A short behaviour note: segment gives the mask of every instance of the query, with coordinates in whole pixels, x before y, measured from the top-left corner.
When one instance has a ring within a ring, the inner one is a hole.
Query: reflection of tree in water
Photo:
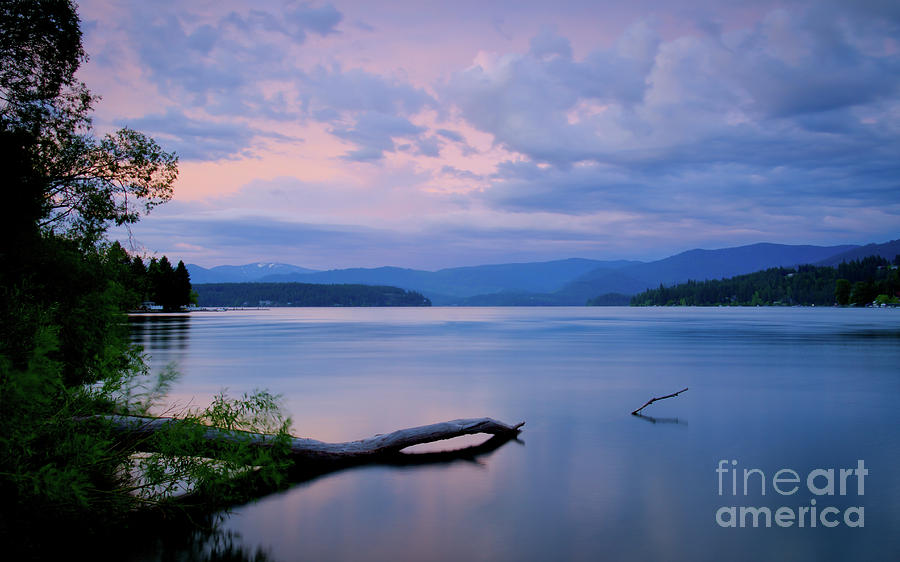
[[[133,555],[126,559],[146,561],[171,561],[238,562],[262,562],[273,560],[272,555],[258,545],[254,548],[243,545],[240,534],[222,528],[222,524],[228,516],[229,510],[210,514],[203,511],[204,501],[200,501],[178,512],[176,516],[162,521],[157,517],[149,516],[146,523],[133,526],[152,530],[141,537],[140,543],[133,543],[125,550]],[[349,459],[341,461],[309,462],[295,467],[290,473],[290,486],[307,485],[336,473],[361,467],[374,465],[391,466],[401,470],[413,470],[422,466],[459,463],[460,462],[482,464],[496,451],[510,441],[525,445],[516,435],[494,435],[482,443],[454,450],[420,453],[407,453],[401,452],[372,459]],[[253,481],[252,475],[247,482],[247,494],[231,506],[238,507],[274,492],[283,491],[284,487],[266,485]]]
[[[221,528],[226,514],[203,514],[193,510],[175,512],[134,514],[128,521],[118,521],[111,525],[98,527],[89,521],[75,521],[63,526],[33,526],[16,529],[16,534],[4,533],[4,537],[16,537],[3,543],[3,560],[66,560],[80,558],[99,561],[136,562],[267,562],[275,559],[261,546],[250,547],[243,544],[240,534]],[[10,531],[2,528],[10,522],[0,521],[0,531]]]
[[[252,554],[248,549],[235,544],[234,540],[236,536],[230,531],[226,533],[220,532],[216,534],[216,538],[211,541],[207,541],[199,557],[191,559],[213,562],[241,562],[246,561],[251,562],[266,562],[273,559],[259,546]]]
[[[274,559],[263,548],[258,546],[254,549],[241,544],[242,540],[240,534],[220,529],[225,514],[204,515],[185,512],[163,520],[153,518],[133,527],[135,530],[124,537],[119,537],[119,541],[127,555],[118,559],[123,560],[164,562],[173,561],[228,562],[266,562]],[[146,524],[145,532],[141,533],[137,530]]]
[[[264,562],[273,560],[267,552],[258,546],[254,549],[242,545],[240,535],[230,531],[224,531],[219,528],[220,521],[215,521],[212,528],[194,530],[185,532],[182,526],[180,534],[176,529],[170,534],[159,535],[153,544],[148,545],[148,552],[139,554],[133,560],[173,561],[177,560],[209,562]]]
[[[186,349],[189,334],[190,320],[189,314],[182,315],[135,315],[129,316],[129,326],[132,343],[138,344],[146,347],[151,342],[154,348],[163,349]]]

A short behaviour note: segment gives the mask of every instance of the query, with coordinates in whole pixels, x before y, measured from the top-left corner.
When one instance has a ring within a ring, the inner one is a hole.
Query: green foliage
[[[280,487],[286,482],[289,420],[282,416],[277,397],[262,391],[232,399],[221,393],[207,409],[183,412],[178,421],[152,437],[139,442],[124,442],[101,414],[148,414],[165,394],[175,375],[170,370],[157,378],[149,377],[138,350],[130,350],[128,367],[111,371],[95,385],[67,386],[62,362],[53,358],[59,347],[56,326],[42,325],[35,335],[32,352],[23,368],[15,368],[7,357],[0,356],[0,491],[5,501],[0,506],[0,536],[16,537],[17,546],[33,554],[50,545],[41,544],[39,536],[46,528],[65,529],[62,534],[91,534],[126,525],[135,509],[153,507],[161,514],[200,505],[205,513],[246,497],[248,486]],[[221,427],[231,439],[211,446],[204,436],[210,426]],[[266,447],[249,446],[249,431],[273,434]],[[188,499],[176,496],[190,492]]]
[[[858,306],[864,306],[872,302],[877,295],[878,291],[873,283],[868,281],[858,281],[853,284],[850,294],[850,304]]]
[[[835,302],[840,305],[846,305],[850,303],[851,285],[850,280],[844,279],[837,279],[835,282]]]
[[[0,390],[0,532],[6,549],[15,547],[33,557],[47,544],[45,531],[52,528],[55,543],[68,544],[65,537],[85,539],[104,529],[119,528],[140,505],[170,505],[170,491],[183,484],[214,492],[217,501],[225,501],[235,485],[233,476],[252,467],[252,473],[278,483],[283,471],[282,449],[288,423],[278,411],[276,397],[260,392],[234,401],[220,395],[208,410],[185,413],[185,419],[153,438],[151,456],[132,456],[147,443],[123,442],[107,419],[108,414],[147,414],[160,399],[175,376],[169,372],[156,379],[149,377],[142,352],[129,344],[124,311],[152,291],[164,291],[173,306],[190,301],[190,280],[182,263],[174,269],[165,257],[158,265],[165,270],[158,287],[151,284],[152,271],[118,245],[103,241],[109,224],[130,224],[158,204],[170,199],[178,160],[139,132],[126,129],[99,139],[92,135],[90,111],[96,99],[74,76],[84,58],[77,14],[72,1],[10,1],[0,2],[0,149],[5,154],[4,203],[0,208]],[[224,423],[236,438],[216,454],[215,463],[201,453],[205,424]],[[272,431],[277,434],[267,449],[249,447],[240,430]]]
[[[900,291],[900,276],[886,259],[876,256],[842,263],[836,267],[799,266],[795,269],[776,268],[728,279],[698,282],[693,281],[670,287],[664,286],[635,295],[630,304],[640,306],[692,306],[829,305],[833,304],[863,306],[871,304],[879,294],[897,296]]]
[[[206,306],[239,307],[244,306],[306,306],[311,307],[334,306],[363,307],[392,306],[430,306],[431,302],[421,294],[414,291],[408,291],[395,287],[347,284],[263,283],[217,283],[215,284],[200,284],[193,286],[199,296],[199,305]]]
[[[147,267],[143,279],[137,283],[143,290],[141,301],[151,301],[162,306],[167,311],[174,311],[192,303],[192,288],[189,274],[183,262],[179,261],[178,266],[174,269],[167,257],[164,256],[158,260],[152,257]],[[131,268],[136,272],[143,269],[143,263],[136,257]]]
[[[75,80],[75,72],[87,57],[82,48],[78,17],[72,2],[56,1],[39,2],[9,1],[0,4],[0,134],[7,137],[6,142],[16,145],[16,152],[27,156],[33,180],[14,188],[27,190],[21,197],[39,205],[28,210],[37,214],[37,226],[46,231],[65,235],[89,245],[99,241],[109,223],[130,224],[157,205],[170,199],[177,174],[177,157],[162,150],[151,138],[127,128],[99,139],[94,136],[90,115],[96,99],[84,84]]]
[[[117,241],[110,245],[103,247],[103,258],[107,265],[107,276],[121,286],[122,290],[120,306],[121,310],[137,310],[144,301],[150,301],[163,306],[165,311],[176,311],[187,305],[192,303],[192,288],[189,274],[183,262],[179,261],[178,266],[173,269],[166,255],[160,259],[152,258],[146,268],[140,256],[131,257]]]
[[[222,505],[242,496],[242,487],[247,483],[240,477],[252,474],[256,482],[271,487],[280,487],[284,482],[290,462],[288,456],[290,420],[283,416],[277,397],[265,391],[257,391],[237,399],[229,398],[223,390],[206,409],[189,411],[179,416],[177,422],[169,424],[165,431],[156,434],[139,444],[139,449],[153,452],[131,456],[133,476],[130,489],[140,503],[156,505],[163,504],[182,494],[191,494],[208,506],[212,504]],[[266,447],[252,446],[253,433],[271,435]],[[211,427],[216,428],[217,439],[213,442],[205,438]],[[179,505],[190,503],[181,498]]]
[[[18,121],[31,126],[51,120],[54,113],[61,113],[66,107],[59,98],[77,98],[86,88],[74,78],[76,70],[87,57],[82,47],[79,23],[73,3],[57,1],[35,2],[20,0],[0,3],[0,60],[4,61],[0,69],[0,99],[3,103],[0,116],[5,121]]]
[[[42,323],[35,334],[31,351],[26,364],[18,368],[5,356],[0,356],[0,380],[2,384],[0,400],[0,489],[3,493],[2,515],[10,521],[27,521],[32,525],[68,521],[90,513],[102,522],[107,521],[107,514],[120,513],[127,508],[129,501],[124,495],[111,493],[118,481],[117,473],[122,459],[108,429],[79,421],[84,416],[95,411],[96,403],[87,387],[67,386],[63,362],[54,357],[59,348],[58,327]]]
[[[0,271],[0,334],[0,352],[12,361],[15,367],[20,368],[33,349],[35,334],[46,324],[55,326],[59,344],[52,357],[61,362],[64,379],[69,386],[97,381],[104,369],[115,367],[119,356],[127,345],[123,343],[125,329],[118,314],[123,300],[127,300],[125,288],[117,282],[101,248],[82,249],[77,242],[59,237],[36,235],[25,245],[3,250],[0,259],[3,267]]]
[[[900,299],[897,295],[893,295],[879,294],[874,301],[875,306],[884,306],[891,305],[893,306],[900,305]]]

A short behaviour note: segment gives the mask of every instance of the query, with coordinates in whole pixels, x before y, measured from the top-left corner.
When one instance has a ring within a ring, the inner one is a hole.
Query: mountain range
[[[544,262],[499,264],[452,268],[430,271],[392,267],[340,269],[321,271],[279,263],[256,263],[239,266],[219,266],[208,269],[192,264],[187,265],[192,283],[291,282],[326,284],[349,284],[386,285],[420,292],[437,305],[582,305],[590,298],[608,294],[608,304],[627,304],[629,296],[660,285],[672,285],[690,280],[722,279],[775,267],[788,267],[805,264],[832,265],[876,254],[891,260],[900,252],[900,239],[882,244],[825,246],[789,245],[766,243],[712,250],[694,249],[664,259],[648,262],[625,260],[605,261],[575,258]]]
[[[267,277],[277,275],[315,273],[316,270],[285,264],[275,263],[254,263],[245,265],[236,266],[228,265],[219,266],[208,269],[192,264],[186,266],[189,272],[192,284],[253,282],[262,281]]]

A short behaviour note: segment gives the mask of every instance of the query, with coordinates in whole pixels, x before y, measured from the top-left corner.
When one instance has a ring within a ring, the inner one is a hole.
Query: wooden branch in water
[[[680,394],[688,390],[686,386],[685,388],[674,393],[660,397],[656,397],[652,398],[639,408],[633,411],[631,415],[639,415],[639,412],[649,405],[657,401],[678,396]]]
[[[448,439],[461,436],[481,433],[512,438],[518,434],[525,422],[511,426],[490,418],[461,419],[404,429],[356,441],[337,443],[328,443],[311,439],[291,437],[289,443],[289,454],[295,461],[304,460],[359,460],[393,455],[410,446]],[[161,418],[130,416],[102,416],[118,434],[137,440],[150,437],[171,425],[185,422],[176,418]],[[202,440],[213,446],[218,443],[242,442],[251,446],[268,447],[274,444],[276,436],[264,434],[236,431],[229,431],[214,427],[204,428]]]

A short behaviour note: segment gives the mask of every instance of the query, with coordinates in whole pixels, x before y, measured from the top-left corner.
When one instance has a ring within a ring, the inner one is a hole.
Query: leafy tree
[[[874,304],[879,306],[890,305],[896,305],[900,304],[900,297],[895,295],[893,296],[885,294],[880,294],[874,299]]]
[[[853,284],[849,299],[851,304],[863,306],[872,302],[877,294],[872,284],[864,281],[858,281]]]
[[[31,2],[23,1],[0,2],[0,133],[17,145],[17,154],[28,154],[33,175],[41,180],[24,185],[32,212],[38,214],[37,226],[44,230],[62,233],[90,244],[98,242],[108,224],[132,224],[157,205],[170,199],[177,174],[177,156],[163,151],[150,137],[126,128],[98,139],[93,135],[90,113],[97,99],[84,84],[75,79],[75,71],[87,57],[82,46],[78,18],[72,2],[54,1]]]
[[[845,279],[838,279],[835,283],[835,300],[837,304],[844,305],[849,304],[850,300],[851,288],[852,286],[849,280]]]
[[[92,134],[90,111],[96,99],[74,75],[85,58],[75,5],[70,1],[0,1],[0,148],[4,155],[4,204],[0,206],[0,346],[0,520],[0,532],[5,548],[19,548],[30,557],[40,557],[33,549],[60,544],[118,524],[139,505],[166,500],[164,494],[134,495],[128,469],[130,449],[116,440],[108,423],[94,414],[143,412],[165,388],[166,377],[144,390],[146,370],[140,351],[129,344],[122,312],[139,297],[158,262],[145,269],[141,259],[129,257],[120,245],[107,243],[102,236],[110,224],[130,224],[158,204],[170,199],[177,172],[177,159],[143,134],[126,129],[99,139]],[[232,411],[281,422],[271,426],[283,433],[287,421],[275,416],[271,396],[262,394],[235,401],[222,398],[206,413],[189,414],[198,423],[233,419]],[[191,451],[191,435],[160,436],[160,454],[144,473],[151,491],[172,483],[172,467],[187,466],[183,456]],[[187,476],[201,487],[228,479],[228,474],[195,459]],[[269,457],[245,457],[258,466],[276,466],[274,449]],[[229,458],[240,459],[247,449],[238,446]],[[46,541],[46,529],[53,529],[54,541]],[[177,272],[166,259],[173,280]]]

